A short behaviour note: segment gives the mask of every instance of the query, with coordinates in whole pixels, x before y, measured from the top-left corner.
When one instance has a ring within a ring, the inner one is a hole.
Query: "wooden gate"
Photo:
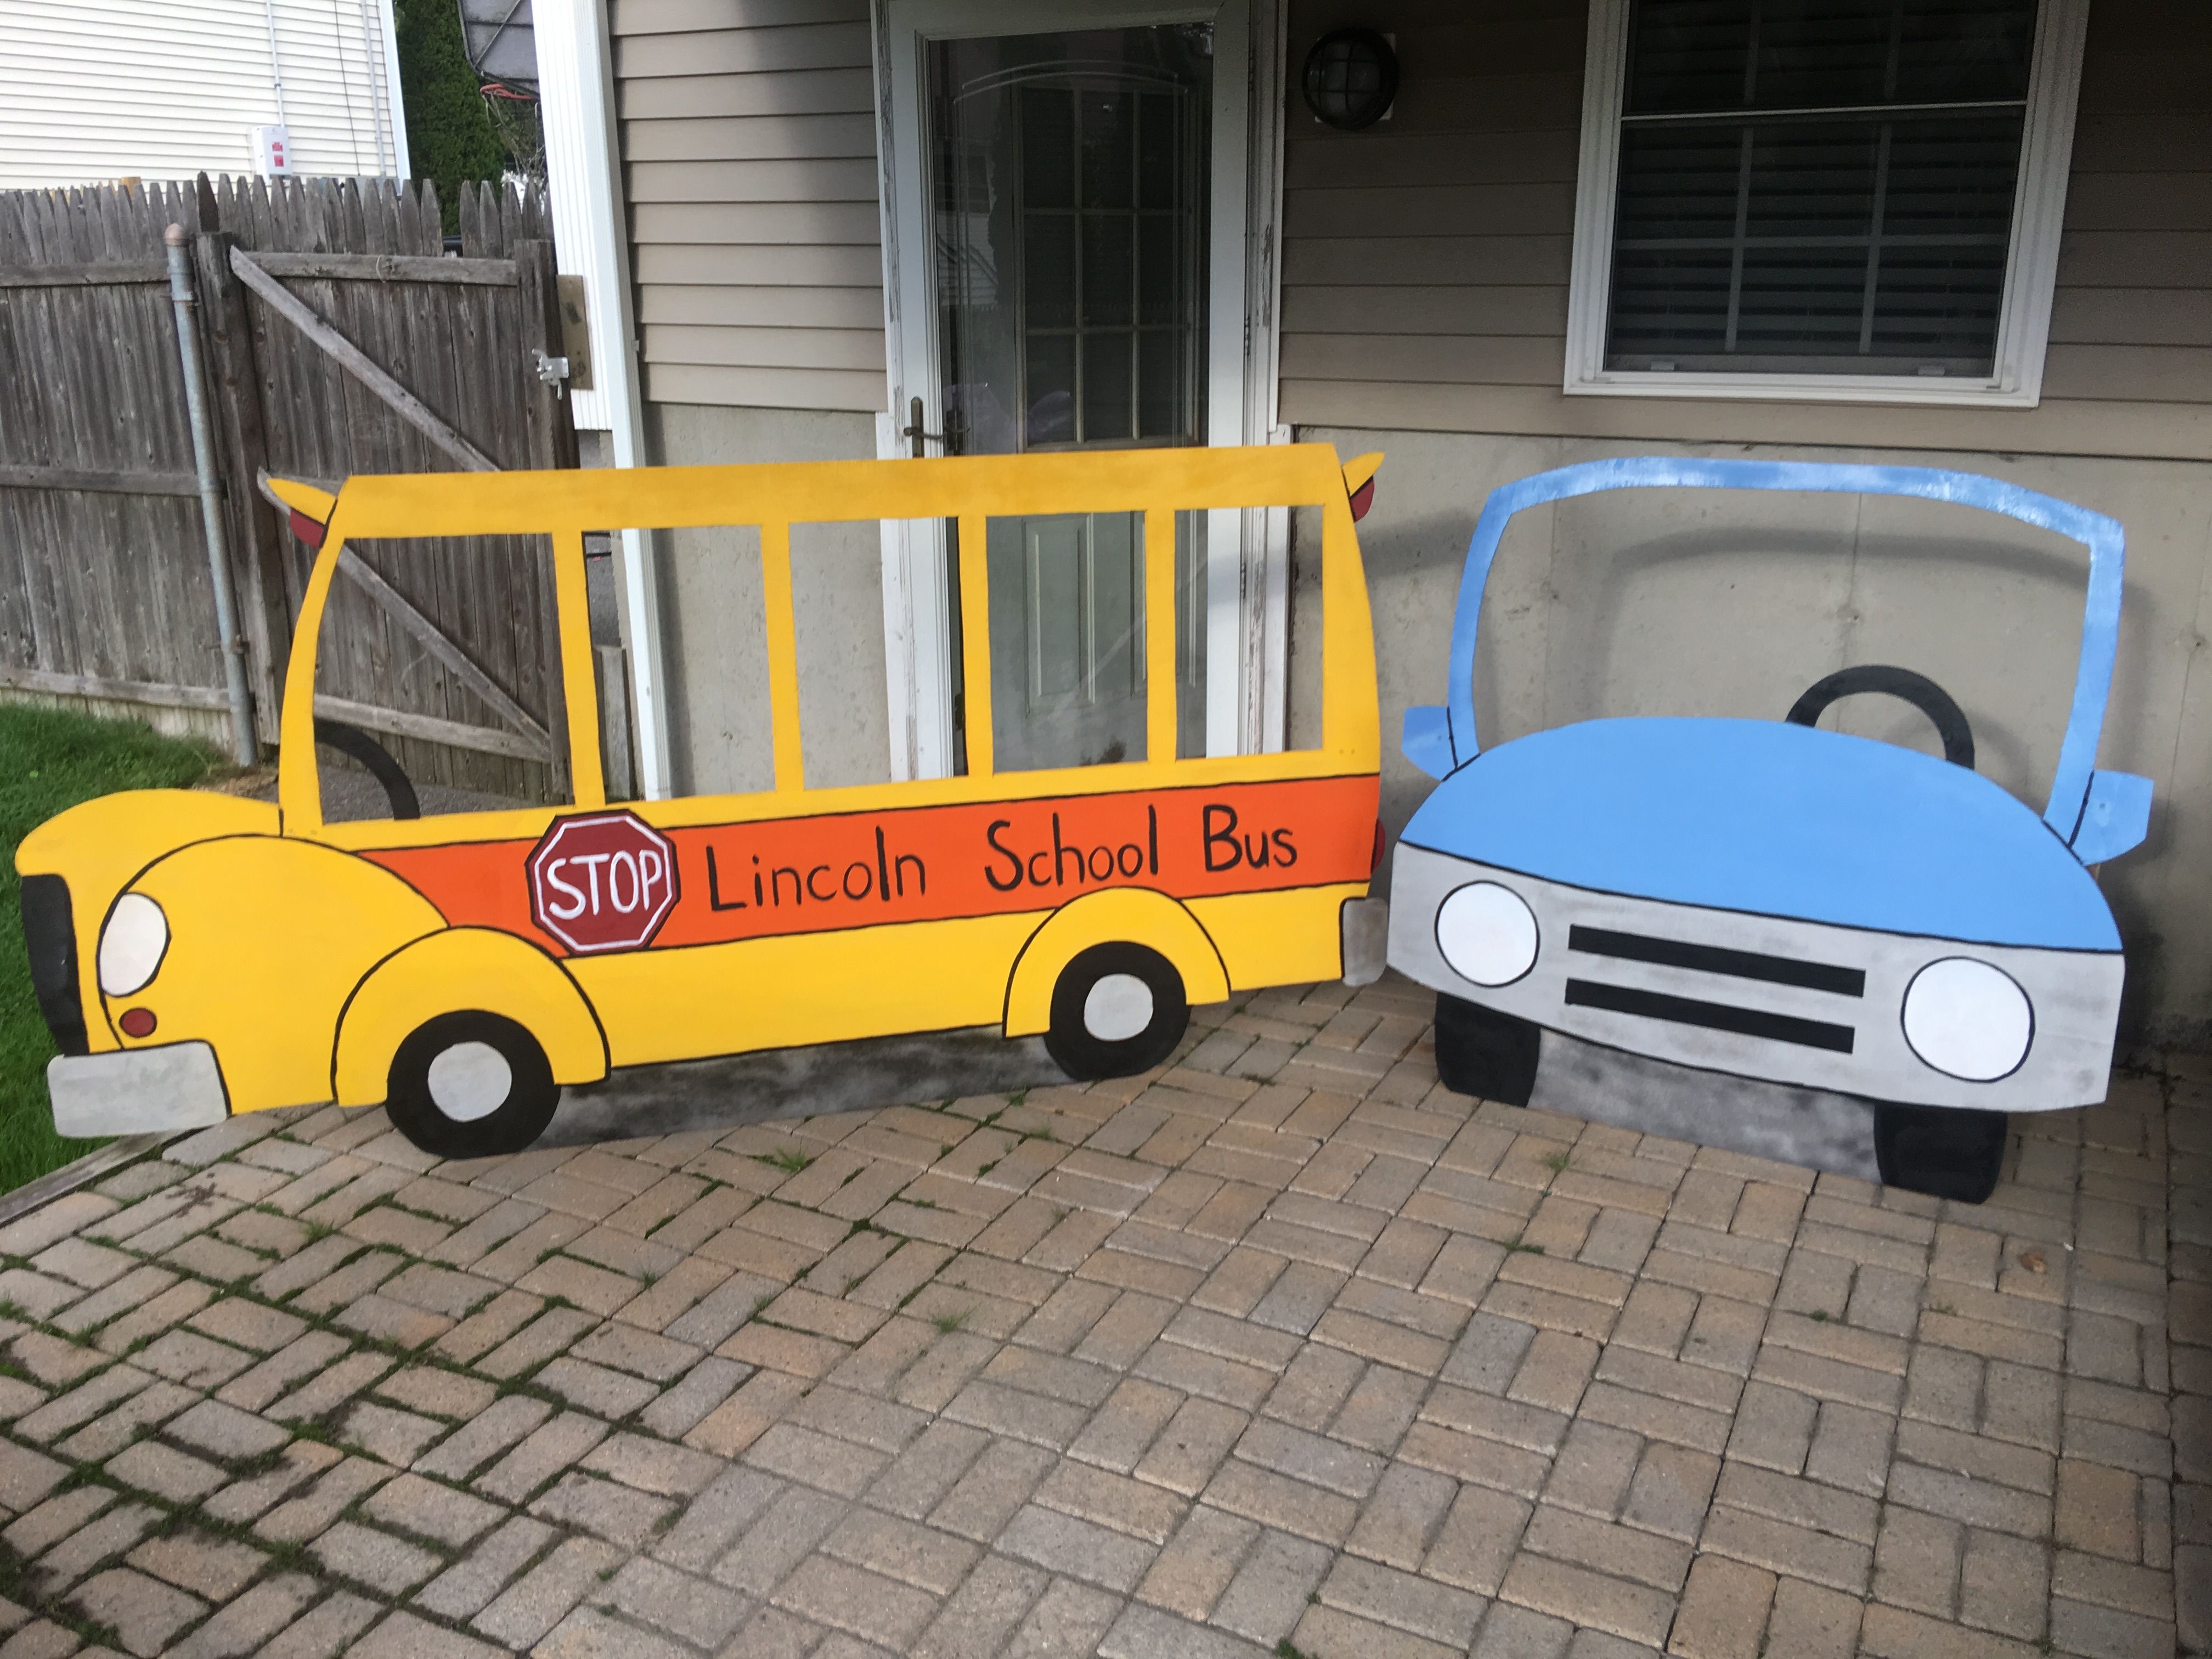
[[[12,393],[0,416],[0,687],[140,708],[219,711],[224,687],[161,239],[171,222],[191,231],[201,336],[258,732],[273,745],[284,666],[307,558],[256,482],[264,472],[334,484],[354,473],[575,465],[575,441],[560,368],[560,319],[544,201],[481,187],[464,191],[459,258],[447,253],[434,188],[366,180],[208,181],[195,185],[0,194],[0,380]],[[557,798],[567,781],[550,568],[542,545],[513,538],[365,547],[343,561],[324,649],[318,711],[375,732],[415,778],[523,799]]]

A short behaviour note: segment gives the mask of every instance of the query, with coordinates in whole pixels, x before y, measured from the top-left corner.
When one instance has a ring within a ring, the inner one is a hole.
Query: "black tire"
[[[1088,1082],[1139,1073],[1166,1061],[1187,1030],[1189,1012],[1183,983],[1176,968],[1156,951],[1131,943],[1095,945],[1079,953],[1063,970],[1054,989],[1046,1046],[1054,1060],[1073,1079]],[[1094,1030],[1086,1016],[1093,994],[1105,980],[1133,978],[1149,994],[1150,1004],[1143,1026],[1124,1036],[1117,1024],[1109,1024],[1106,1036]]]
[[[1996,1183],[2008,1138],[2008,1119],[2005,1113],[1975,1109],[1877,1103],[1874,1129],[1877,1164],[1884,1184],[1961,1203],[1979,1204],[1989,1199]]]
[[[1802,694],[1784,718],[1789,722],[1813,727],[1828,706],[1844,696],[1869,693],[1884,694],[1905,701],[1919,709],[1936,728],[1948,762],[1973,770],[1975,750],[1968,719],[1955,701],[1934,680],[1909,670],[1889,665],[1865,665],[1841,670],[1823,678]]]
[[[1436,1054],[1439,1079],[1451,1091],[1508,1105],[1526,1107],[1533,1093],[1540,1060],[1541,1030],[1535,1024],[1447,994],[1438,994],[1436,1019]]]
[[[469,1158],[518,1153],[534,1143],[550,1121],[562,1096],[543,1048],[527,1030],[512,1020],[488,1012],[471,1011],[442,1015],[426,1023],[403,1042],[390,1066],[386,1109],[392,1121],[413,1145],[427,1153],[443,1158]],[[497,1069],[484,1054],[464,1052],[465,1045],[490,1049],[507,1067],[503,1095],[498,1092]],[[445,1070],[434,1090],[433,1067],[443,1059],[459,1066],[462,1091],[457,1101],[453,1072]],[[456,1117],[447,1106],[465,1103],[471,1115]],[[465,1091],[470,1085],[481,1091],[471,1099]]]
[[[335,749],[362,764],[384,789],[393,820],[415,820],[421,817],[418,796],[403,769],[384,746],[363,730],[341,722],[318,718],[313,727],[316,743]]]

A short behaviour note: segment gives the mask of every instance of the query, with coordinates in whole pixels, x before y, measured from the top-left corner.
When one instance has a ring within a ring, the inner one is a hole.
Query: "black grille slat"
[[[1566,983],[1564,1002],[1569,1006],[1584,1006],[1844,1054],[1852,1053],[1856,1032],[1849,1026],[1596,981],[1571,979]]]
[[[1570,927],[1568,945],[1571,951],[1711,973],[1857,998],[1864,995],[1864,971],[1831,964],[1578,925]]]
[[[21,884],[21,915],[35,996],[58,1047],[64,1055],[83,1055],[90,1050],[82,1006],[71,899],[65,879],[56,874],[35,874],[24,877]]]

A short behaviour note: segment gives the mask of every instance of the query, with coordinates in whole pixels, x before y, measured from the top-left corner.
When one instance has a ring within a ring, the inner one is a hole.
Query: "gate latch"
[[[550,356],[543,349],[533,348],[532,355],[538,379],[543,383],[556,384],[567,380],[570,374],[570,361],[567,356]]]

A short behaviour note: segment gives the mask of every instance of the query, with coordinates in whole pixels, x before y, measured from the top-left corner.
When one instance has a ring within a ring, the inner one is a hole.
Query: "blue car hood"
[[[2118,950],[2120,942],[2109,908],[2088,872],[2037,814],[1991,781],[1959,766],[1899,746],[1783,722],[1717,719],[1644,718],[1595,720],[1545,731],[1491,748],[1444,781],[1417,811],[1401,839],[1438,852],[1584,888],[1676,902],[1970,942],[2066,949]]]

